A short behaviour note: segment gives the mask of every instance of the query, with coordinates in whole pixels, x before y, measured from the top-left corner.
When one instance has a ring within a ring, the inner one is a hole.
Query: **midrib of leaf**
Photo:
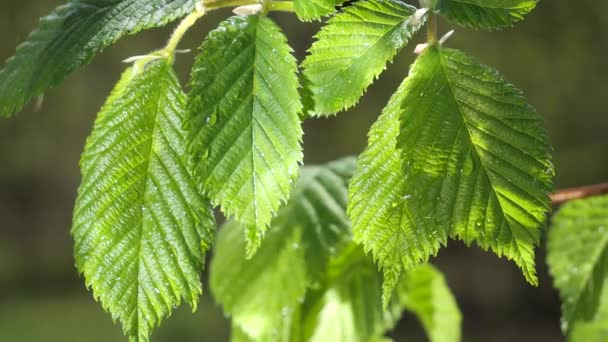
[[[152,172],[150,168],[150,162],[154,153],[153,144],[154,146],[154,136],[156,136],[158,125],[158,118],[161,111],[161,104],[164,98],[162,95],[167,86],[163,77],[163,87],[157,87],[158,91],[156,105],[154,109],[154,121],[152,131],[150,138],[150,144],[147,158],[146,159],[146,179],[144,185],[143,195],[141,198],[140,210],[138,210],[139,218],[138,231],[137,256],[138,260],[137,265],[137,277],[138,283],[141,278],[141,265],[144,260],[141,253],[143,240],[143,216],[144,206],[152,213],[153,211],[145,205],[145,199],[147,198],[149,181],[154,181],[151,176]],[[142,318],[143,313],[139,304],[142,293],[152,302],[149,295],[145,291],[143,288],[138,285],[137,290],[137,319],[136,323],[138,328],[138,335],[139,331],[140,320],[145,322],[145,318]],[[177,267],[184,279],[186,279],[180,267]],[[156,222],[157,220],[156,216],[151,214]],[[165,237],[166,238],[164,231],[159,229]],[[188,287],[190,287],[187,281],[186,283]],[[151,311],[156,314],[156,310]]]

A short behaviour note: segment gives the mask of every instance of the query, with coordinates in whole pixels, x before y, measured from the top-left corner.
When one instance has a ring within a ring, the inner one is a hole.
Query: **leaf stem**
[[[433,10],[434,9],[429,9],[427,16],[427,40],[429,45],[436,42],[437,40],[437,20],[436,15]]]
[[[551,200],[553,206],[559,206],[569,201],[579,199],[605,194],[608,194],[608,183],[602,183],[598,184],[579,187],[565,189],[557,191],[550,195]]]
[[[196,21],[206,14],[207,10],[205,6],[202,1],[196,4],[195,10],[183,19],[174,31],[167,43],[165,47],[160,51],[161,54],[166,56],[169,62],[172,63],[174,58],[175,51],[179,43],[189,28],[193,26]]]
[[[261,2],[258,0],[203,0],[202,3],[207,9],[209,11],[222,8],[231,7],[235,7],[249,5],[258,4]]]
[[[295,12],[294,5],[292,1],[272,1],[270,10],[273,11],[294,12]]]

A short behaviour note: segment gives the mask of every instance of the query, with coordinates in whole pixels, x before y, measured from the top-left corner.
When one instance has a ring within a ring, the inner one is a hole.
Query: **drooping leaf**
[[[306,167],[302,170],[300,180],[288,203],[279,211],[265,237],[259,251],[249,261],[245,257],[244,227],[233,221],[220,230],[211,267],[211,289],[217,301],[249,337],[257,341],[267,339],[274,340],[278,337],[269,333],[279,326],[284,318],[296,308],[304,297],[306,289],[314,283],[324,274],[328,258],[350,239],[350,229],[345,212],[347,193],[346,182],[355,170],[354,159],[347,158],[321,166]]]
[[[202,52],[196,59],[192,74],[189,108],[191,119],[189,123],[191,142],[190,150],[200,182],[214,204],[219,204],[224,212],[248,227],[247,235],[249,256],[256,250],[269,223],[282,202],[287,200],[296,178],[298,165],[302,160],[301,142],[302,136],[299,115],[302,107],[298,93],[297,66],[286,40],[279,27],[268,18],[263,16],[233,17],[225,21],[215,30],[211,32],[201,47]]]
[[[538,0],[439,0],[437,7],[441,14],[461,25],[477,29],[495,30],[512,26],[516,22],[523,20],[525,15],[532,11],[536,6]]]
[[[542,118],[527,104],[520,91],[500,77],[496,71],[478,63],[459,51],[432,45],[418,58],[406,83],[406,96],[402,104],[401,129],[398,140],[405,169],[406,182],[411,185],[410,211],[417,214],[417,227],[432,225],[469,244],[474,241],[484,249],[490,249],[498,255],[514,260],[531,284],[537,284],[534,260],[534,248],[538,244],[550,202],[547,194],[551,189],[554,170],[550,155],[551,147],[542,125]]]
[[[584,336],[589,331],[603,331],[604,335],[608,332],[608,288],[606,281],[608,277],[608,196],[603,196],[588,199],[573,201],[564,205],[554,218],[553,223],[548,235],[548,250],[547,261],[555,286],[559,290],[562,303],[562,327],[565,332],[580,331],[574,334]],[[599,341],[603,339],[572,339],[580,341]],[[579,324],[585,328],[577,328]]]
[[[447,233],[442,229],[438,229],[418,217],[419,213],[410,209],[412,198],[410,188],[417,186],[406,182],[405,168],[401,161],[400,151],[396,147],[400,127],[399,118],[403,113],[402,104],[408,95],[409,77],[402,84],[393,96],[377,121],[370,129],[368,146],[359,158],[357,171],[351,181],[349,188],[349,200],[348,215],[353,224],[354,240],[364,246],[366,251],[371,253],[384,274],[384,302],[388,303],[393,289],[403,273],[419,263],[427,261],[430,256],[436,254],[439,249],[447,240]]]
[[[99,114],[92,133],[88,139],[81,161],[83,179],[79,189],[74,215],[72,232],[75,242],[76,265],[96,297],[113,318],[121,321],[124,331],[132,341],[148,341],[150,332],[184,300],[194,308],[202,291],[199,279],[205,252],[213,241],[214,221],[208,201],[200,195],[186,166],[186,132],[182,131],[185,111],[185,97],[171,68],[163,59],[144,66],[139,65],[126,71]]]
[[[398,0],[370,0],[357,2],[332,18],[316,36],[317,40],[309,50],[309,55],[303,62],[305,86],[312,95],[313,106],[308,110],[315,115],[330,115],[355,105],[366,89],[378,76],[401,48],[405,46],[413,34],[423,23],[425,18],[414,15],[417,9]]]
[[[196,1],[190,0],[73,0],[57,8],[50,14],[40,20],[39,27],[29,35],[26,41],[19,46],[14,57],[10,58],[0,72],[0,117],[9,116],[18,111],[33,97],[40,95],[49,87],[56,85],[75,69],[89,63],[95,55],[124,35],[135,33],[148,28],[162,26],[190,12],[193,8]]]
[[[293,0],[294,7],[296,14],[300,20],[304,21],[308,21],[317,20],[327,15],[331,14],[335,11],[337,6],[344,2],[344,0]]]
[[[554,171],[550,153],[551,147],[545,131],[542,127],[542,119],[525,101],[520,90],[508,83],[494,70],[478,63],[461,52],[432,45],[418,58],[407,81],[406,96],[402,104],[401,129],[398,140],[405,168],[406,182],[412,185],[412,210],[419,215],[418,225],[432,224],[469,244],[474,241],[485,250],[490,249],[498,255],[514,260],[530,284],[537,284],[534,262],[534,247],[538,244],[550,202],[547,193],[551,190]]]
[[[430,341],[437,342],[457,342],[461,340],[461,325],[462,317],[456,301],[445,281],[442,273],[429,264],[419,266],[406,273],[402,280],[397,287],[397,300],[403,308],[415,314],[420,320],[426,331]]]

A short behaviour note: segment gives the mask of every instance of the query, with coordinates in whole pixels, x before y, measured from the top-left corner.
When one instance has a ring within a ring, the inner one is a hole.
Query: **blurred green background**
[[[122,40],[97,57],[90,66],[73,74],[60,87],[47,92],[41,110],[35,112],[31,105],[12,120],[0,120],[0,341],[123,341],[120,327],[114,324],[86,290],[73,265],[70,229],[72,208],[79,180],[78,159],[97,112],[124,68],[120,60],[162,47],[175,23],[166,28],[148,31]],[[608,2],[587,0],[540,1],[538,8],[522,23],[502,32],[480,32],[459,28],[446,45],[464,49],[484,63],[494,67],[525,92],[529,101],[543,115],[555,149],[556,181],[557,188],[608,181]],[[473,247],[467,248],[458,242],[451,242],[432,262],[444,271],[464,314],[464,341],[563,341],[559,328],[559,303],[546,270],[543,246],[539,249],[537,261],[540,274],[540,287],[528,286],[514,264]],[[331,119],[308,120],[305,124],[305,163],[316,163],[358,153],[366,146],[366,132],[406,73],[414,57],[412,51],[424,36],[419,34],[374,85],[356,108]],[[228,341],[228,322],[206,291],[195,314],[183,307],[154,334],[153,341]],[[1,0],[0,5],[0,59],[5,61],[36,24],[37,19],[62,2],[57,0]],[[298,23],[292,14],[274,15],[285,30],[298,58],[303,56],[320,24]],[[186,37],[180,48],[197,48],[206,33],[231,12],[224,10],[207,15]],[[398,341],[424,341],[421,328],[412,316],[405,315],[392,335]],[[193,54],[178,56],[176,65],[185,84]],[[444,32],[455,26],[442,21],[440,28]]]

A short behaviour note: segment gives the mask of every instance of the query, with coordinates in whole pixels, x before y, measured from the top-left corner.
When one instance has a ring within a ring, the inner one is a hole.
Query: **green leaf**
[[[195,4],[195,0],[71,0],[66,4],[57,8],[47,16],[41,19],[38,28],[30,34],[26,41],[17,48],[16,54],[7,61],[5,67],[0,72],[0,117],[7,117],[20,110],[33,97],[41,95],[47,88],[58,84],[70,73],[79,67],[88,64],[94,56],[123,36],[136,33],[144,29],[161,26],[190,12]]]
[[[399,319],[404,309],[413,312],[421,321],[431,341],[441,342],[459,341],[461,317],[458,307],[441,273],[429,265],[422,265],[410,271],[398,284],[396,297],[391,301],[387,309],[382,308],[382,277],[371,258],[365,255],[361,247],[352,243],[339,256],[335,257],[329,265],[327,279],[325,286],[308,294],[302,310],[304,341],[357,341],[366,342],[383,336]]]
[[[441,272],[430,265],[421,265],[407,273],[398,286],[397,291],[398,301],[402,307],[416,315],[421,321],[426,331],[430,341],[437,342],[456,342],[461,340],[461,325],[462,317],[455,299],[447,285]]]
[[[395,0],[371,0],[358,2],[331,18],[316,36],[317,40],[309,50],[309,55],[303,62],[305,86],[312,95],[313,106],[309,110],[315,115],[330,115],[355,105],[366,89],[379,75],[400,49],[404,47],[425,20],[414,15],[416,8]]]
[[[185,109],[185,97],[170,66],[163,60],[144,66],[138,65],[126,71],[99,114],[92,133],[88,139],[81,161],[83,179],[79,189],[74,215],[72,232],[75,242],[75,257],[78,270],[84,274],[87,285],[113,318],[121,321],[125,332],[132,341],[148,341],[150,330],[159,325],[183,299],[195,308],[202,290],[199,278],[203,266],[204,254],[213,241],[214,221],[208,201],[200,195],[186,166],[186,132],[182,131]]]
[[[304,21],[308,21],[317,20],[324,16],[331,14],[335,11],[337,6],[344,2],[344,0],[293,0],[294,7],[296,14],[300,20]]]
[[[559,290],[562,303],[562,327],[565,332],[577,331],[578,322],[590,322],[602,315],[603,331],[608,331],[608,287],[606,281],[608,274],[608,196],[603,196],[587,199],[574,201],[566,203],[554,218],[553,223],[548,235],[548,250],[547,261],[555,286]],[[594,323],[586,326],[598,326],[602,324]]]
[[[231,314],[233,321],[253,340],[263,340],[266,334],[276,328],[281,323],[283,316],[293,309],[304,296],[309,283],[303,248],[300,248],[302,241],[302,231],[281,225],[279,229],[270,228],[259,251],[249,260],[245,258],[245,248],[244,229],[236,221],[232,221],[220,229],[211,269],[210,285],[215,299],[223,308],[225,312]]]
[[[470,28],[491,30],[500,29],[512,26],[516,22],[523,20],[525,15],[532,11],[536,6],[538,0],[439,0],[437,7],[440,13],[459,24]]]
[[[499,76],[498,72],[475,61],[461,52],[434,45],[428,48],[417,60],[407,81],[406,96],[403,102],[398,146],[401,150],[407,183],[412,185],[412,211],[418,214],[418,225],[432,224],[468,244],[475,241],[485,250],[491,249],[498,255],[514,260],[531,284],[537,284],[534,260],[534,247],[538,244],[550,203],[548,195],[551,189],[554,170],[550,155],[551,147],[542,125],[542,118],[527,104],[520,91]]]
[[[296,178],[298,165],[302,160],[301,142],[302,130],[299,117],[302,107],[298,93],[297,66],[286,40],[279,27],[264,15],[243,17],[233,17],[221,23],[217,29],[211,32],[201,48],[202,52],[196,59],[191,78],[192,89],[189,102],[191,142],[190,151],[202,187],[215,205],[219,204],[224,212],[248,227],[248,256],[252,255],[260,244],[261,238],[277,209],[288,198]]]
[[[447,233],[442,229],[438,229],[417,217],[418,213],[411,210],[411,187],[416,185],[406,182],[405,168],[401,161],[400,151],[396,148],[397,138],[399,134],[399,117],[403,114],[402,104],[408,96],[409,77],[400,86],[377,121],[370,129],[368,146],[359,158],[357,170],[351,181],[349,188],[349,198],[348,215],[353,224],[354,240],[364,246],[366,251],[371,253],[384,274],[384,302],[388,303],[393,289],[404,272],[414,267],[419,263],[428,261],[430,255],[434,255],[447,240]]]
[[[598,311],[592,321],[582,321],[576,322],[572,330],[572,332],[568,340],[572,342],[602,342],[608,340],[608,286],[603,286],[600,295],[598,307]]]
[[[310,342],[337,341],[368,342],[372,337],[383,335],[386,330],[394,325],[395,321],[399,318],[399,312],[394,310],[384,311],[381,300],[382,278],[372,260],[365,255],[361,247],[355,244],[351,244],[339,255],[331,260],[327,272],[327,279],[325,285],[318,290],[309,294],[304,305],[303,318],[303,340]]]
[[[306,289],[314,283],[324,274],[327,261],[330,256],[350,239],[350,229],[345,212],[347,193],[346,183],[354,171],[354,161],[351,157],[324,165],[303,168],[299,183],[288,203],[279,211],[265,237],[259,251],[249,261],[245,257],[244,227],[233,221],[220,230],[211,267],[210,284],[215,298],[223,307],[225,312],[231,314],[235,323],[254,340],[263,340],[275,336],[268,333],[280,325],[284,317],[293,311],[304,297]]]

